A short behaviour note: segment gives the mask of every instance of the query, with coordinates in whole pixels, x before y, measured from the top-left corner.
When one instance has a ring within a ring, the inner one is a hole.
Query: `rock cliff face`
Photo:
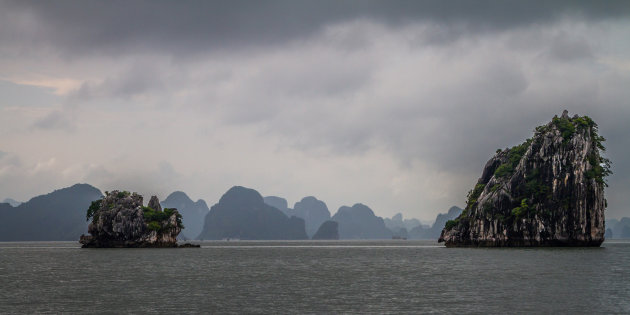
[[[589,117],[569,116],[565,110],[561,117],[555,117],[548,124],[537,127],[533,138],[513,148],[497,151],[496,155],[488,161],[476,185],[469,193],[467,205],[461,215],[454,220],[447,221],[439,239],[448,247],[453,246],[598,246],[603,242],[605,233],[604,214],[606,203],[604,196],[605,177],[610,174],[610,162],[599,154],[605,149],[602,143],[605,139],[597,134],[597,126]]]
[[[182,218],[176,209],[162,209],[156,196],[151,198],[147,207],[143,207],[143,196],[133,193],[119,191],[113,191],[106,194],[105,198],[93,202],[88,211],[87,217],[92,219],[87,231],[92,235],[82,235],[80,241],[84,247],[177,247],[177,236],[183,227]]]

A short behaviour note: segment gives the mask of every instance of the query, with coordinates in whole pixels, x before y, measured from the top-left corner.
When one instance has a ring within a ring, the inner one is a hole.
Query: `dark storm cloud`
[[[168,185],[185,184],[204,194],[207,188],[252,182],[301,198],[300,193],[329,193],[333,204],[345,204],[349,198],[415,217],[421,209],[430,218],[454,204],[460,204],[485,163],[497,149],[516,145],[532,135],[532,129],[568,108],[571,114],[589,115],[601,125],[601,134],[608,138],[608,156],[615,162],[607,196],[618,217],[629,200],[626,193],[630,169],[621,162],[630,159],[627,118],[630,114],[630,86],[627,33],[630,2],[614,1],[109,1],[0,1],[0,81],[1,103],[3,136],[20,126],[16,114],[32,128],[29,132],[3,138],[3,148],[29,159],[23,168],[0,169],[0,182],[33,175],[32,165],[51,171],[46,186],[56,178],[83,178],[106,189],[120,187],[168,192]],[[58,146],[68,137],[96,138],[110,144],[96,147],[89,159],[83,154],[65,154],[79,148]],[[40,100],[31,90],[40,90],[57,98]],[[133,146],[121,147],[129,135],[134,136]],[[57,144],[49,150],[35,150],[49,143]],[[10,184],[13,198],[21,190]],[[111,157],[113,146],[122,157]],[[30,102],[41,108],[22,108]]]
[[[533,24],[543,24],[568,15],[590,20],[614,18],[630,14],[630,2],[626,1],[397,1],[231,1],[9,1],[0,5],[0,11],[4,12],[0,37],[20,41],[25,45],[45,43],[73,55],[85,53],[113,54],[154,48],[171,52],[197,52],[209,49],[223,49],[235,47],[246,49],[251,45],[274,45],[308,36],[326,25],[348,20],[365,18],[388,24],[402,24],[416,20],[451,25],[451,30],[433,33],[433,42],[448,41],[449,37],[458,36],[463,32],[502,30]]]

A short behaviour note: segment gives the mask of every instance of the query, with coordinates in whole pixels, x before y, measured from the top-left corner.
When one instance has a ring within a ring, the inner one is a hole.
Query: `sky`
[[[4,1],[0,2],[0,198],[23,200],[77,183],[88,183],[104,190],[124,189],[163,198],[176,189],[213,204],[231,187],[238,184],[287,199],[290,205],[311,194],[326,202],[333,215],[340,206],[365,203],[379,216],[390,217],[397,213],[429,222],[453,205],[464,206],[465,197],[496,150],[517,145],[532,135],[532,130],[566,109],[571,114],[588,115],[598,123],[614,167],[606,193],[609,219],[630,216],[630,122],[630,1],[111,1]]]

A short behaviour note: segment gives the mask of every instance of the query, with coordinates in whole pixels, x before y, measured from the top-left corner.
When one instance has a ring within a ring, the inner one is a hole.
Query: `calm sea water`
[[[527,313],[630,313],[630,242],[605,242],[601,248],[483,249],[448,249],[428,241],[362,241],[316,242],[204,242],[201,249],[79,249],[77,243],[0,243],[0,313],[284,313]]]

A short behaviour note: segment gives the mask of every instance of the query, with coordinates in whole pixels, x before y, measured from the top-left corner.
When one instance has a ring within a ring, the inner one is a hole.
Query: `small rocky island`
[[[534,137],[521,144],[505,150],[497,150],[496,155],[488,161],[476,185],[469,193],[466,207],[459,217],[454,220],[447,221],[439,239],[448,247],[469,246],[497,247],[502,246],[600,246],[604,239],[604,211],[607,203],[604,197],[605,177],[611,174],[610,161],[602,156],[604,138],[598,135],[598,125],[587,116],[569,116],[565,110],[560,117],[555,116],[548,124],[536,128]]]
[[[80,242],[84,248],[111,248],[134,247],[178,247],[177,236],[183,228],[182,217],[175,208],[162,208],[157,197],[152,196],[147,206],[143,206],[143,197],[139,194],[116,190],[111,192],[107,192],[104,198],[93,202],[87,211],[87,220],[93,219],[88,228],[88,232],[92,235],[81,235]],[[199,247],[198,245],[184,244],[179,247]]]

